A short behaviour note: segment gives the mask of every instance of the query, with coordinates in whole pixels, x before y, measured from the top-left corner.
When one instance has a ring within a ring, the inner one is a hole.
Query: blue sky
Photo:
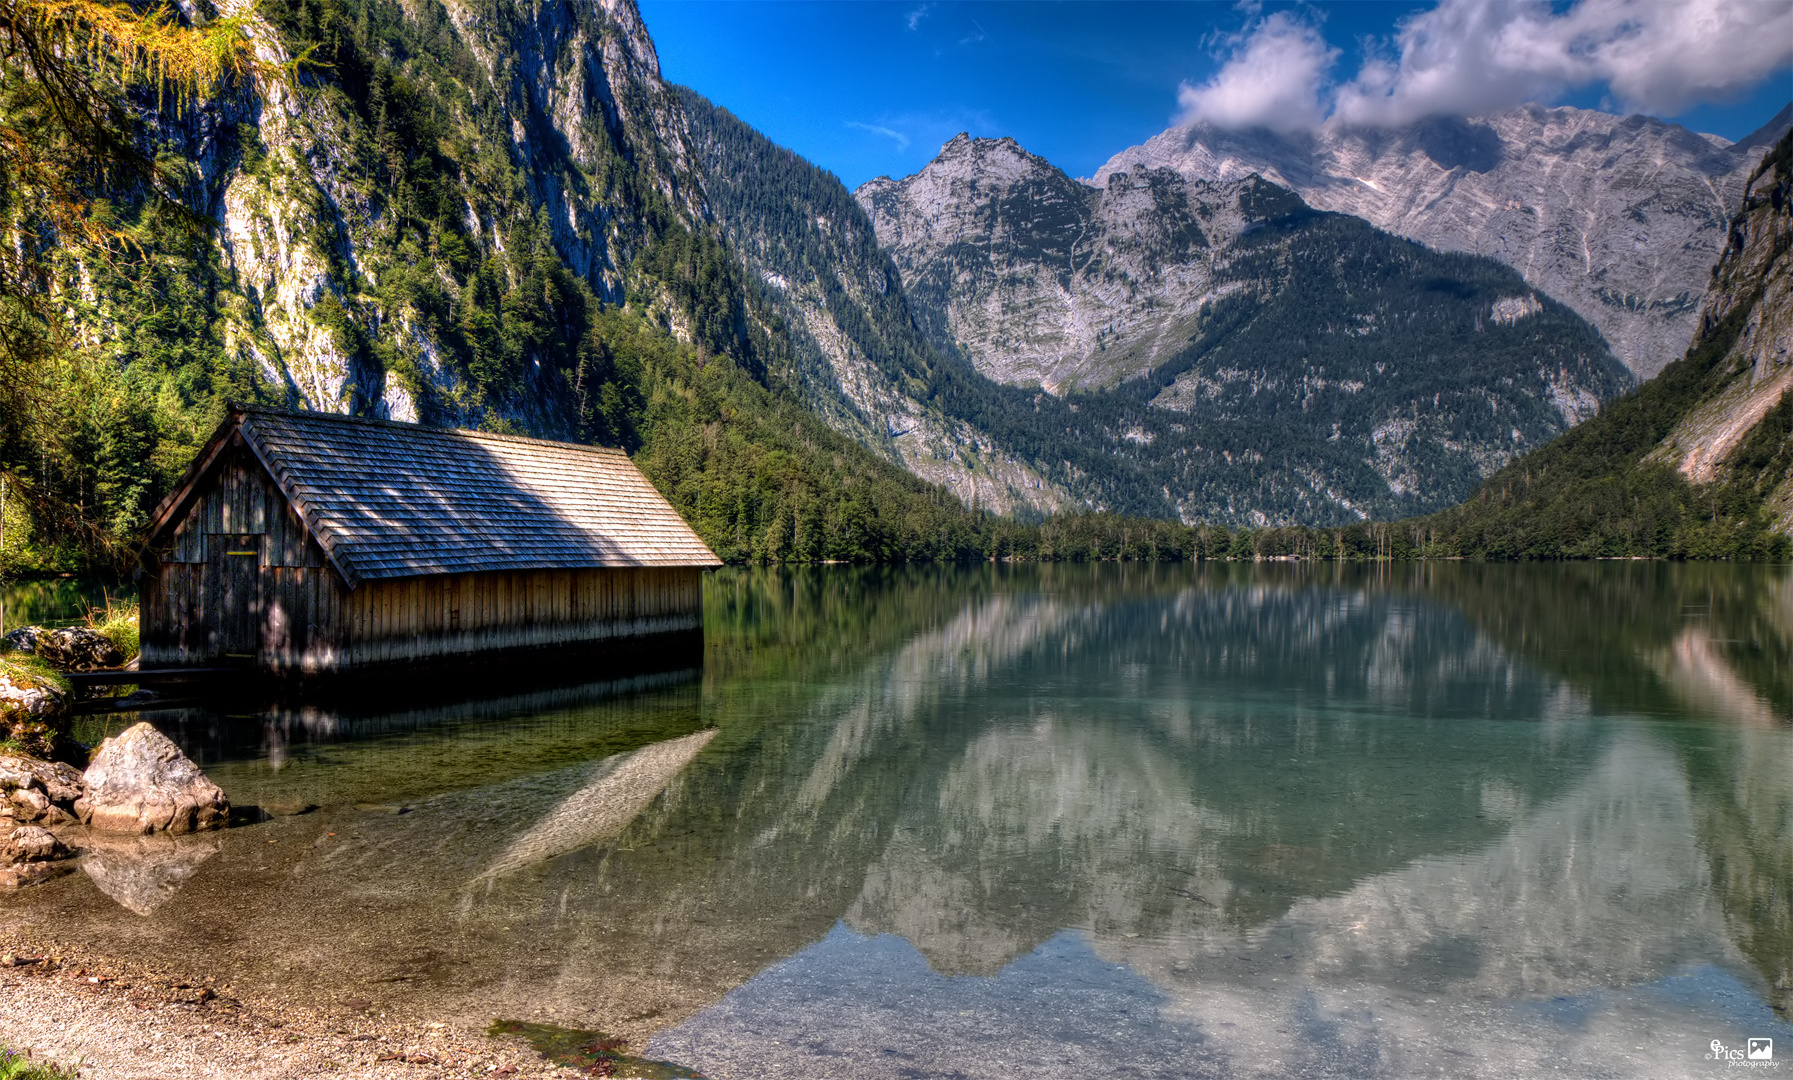
[[[853,186],[880,174],[903,176],[920,169],[954,133],[1012,138],[1074,176],[1087,176],[1111,156],[1189,117],[1234,127],[1262,125],[1294,130],[1343,112],[1366,123],[1397,123],[1427,112],[1471,113],[1529,100],[1657,115],[1735,140],[1757,128],[1793,97],[1793,0],[1440,0],[1434,3],[1135,3],[931,2],[885,3],[878,0],[640,0],[666,78],[690,86]]]

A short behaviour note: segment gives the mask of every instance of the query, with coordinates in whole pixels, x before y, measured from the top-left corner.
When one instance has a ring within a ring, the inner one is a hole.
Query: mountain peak
[[[963,161],[978,163],[1003,160],[1050,166],[1043,159],[1029,153],[1011,137],[1006,136],[995,139],[971,136],[967,133],[961,132],[943,146],[931,165]]]

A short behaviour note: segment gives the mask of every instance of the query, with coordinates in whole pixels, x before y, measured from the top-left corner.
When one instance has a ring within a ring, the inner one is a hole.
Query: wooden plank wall
[[[333,615],[345,590],[325,562],[323,552],[259,463],[244,449],[230,451],[172,535],[141,591],[141,663],[147,667],[204,666],[221,661],[213,642],[220,586],[210,568],[214,545],[232,535],[255,534],[261,537],[258,561],[261,581],[255,615],[263,623],[261,665],[281,669],[321,670],[333,663],[340,649],[339,621]]]
[[[261,628],[260,667],[282,673],[306,674],[443,658],[493,650],[544,647],[701,628],[701,570],[697,568],[632,568],[488,572],[368,581],[351,593],[326,563],[322,550],[254,457],[238,450],[225,461],[177,529],[142,591],[142,663],[147,667],[204,666],[220,661],[210,643],[219,594],[210,546],[228,535],[260,534],[258,612]]]
[[[497,650],[575,644],[701,627],[701,570],[697,568],[616,568],[598,569],[487,572],[366,582],[347,597],[348,619],[345,663],[354,666],[398,663]]]
[[[198,564],[208,560],[205,539],[208,534],[252,533],[263,534],[262,566],[325,567],[322,549],[309,536],[302,522],[256,460],[245,451],[231,453],[176,530],[163,562]]]

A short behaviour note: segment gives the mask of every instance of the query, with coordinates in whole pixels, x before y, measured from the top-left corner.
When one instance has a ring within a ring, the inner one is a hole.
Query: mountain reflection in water
[[[120,868],[125,855],[0,901],[11,925],[129,955],[186,955],[245,989],[343,999],[478,1023],[512,1014],[654,1038],[648,1053],[730,1076],[1509,1075],[1519,1071],[1708,1076],[1707,1043],[1793,1033],[1783,1017],[1793,983],[1793,588],[1784,569],[1725,566],[1105,566],[719,572],[706,584],[706,655],[698,672],[389,713],[278,709],[145,714],[181,739],[234,798],[281,815],[218,835],[216,852],[162,876]]]

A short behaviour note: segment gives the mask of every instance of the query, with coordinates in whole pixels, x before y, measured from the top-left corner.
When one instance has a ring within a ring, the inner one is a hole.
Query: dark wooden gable
[[[154,575],[141,594],[141,632],[144,659],[154,665],[190,666],[242,661],[270,650],[269,632],[271,612],[312,611],[327,606],[344,587],[323,550],[260,461],[246,445],[227,440],[183,486],[183,498],[168,510],[178,510],[147,549],[145,561]],[[292,620],[276,616],[273,627],[293,643],[304,647],[314,628],[309,616],[294,626]]]

